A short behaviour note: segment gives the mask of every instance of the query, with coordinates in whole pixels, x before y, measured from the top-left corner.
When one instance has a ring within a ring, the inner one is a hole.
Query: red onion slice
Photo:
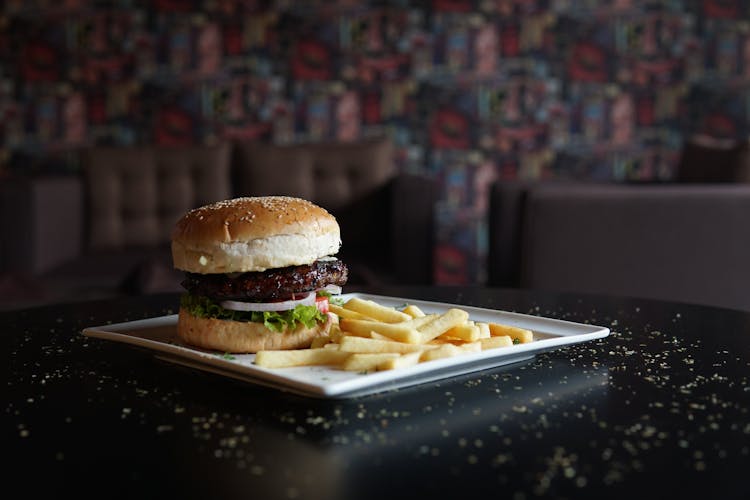
[[[300,299],[287,300],[278,302],[249,302],[231,301],[229,300],[220,302],[221,307],[232,310],[243,311],[256,311],[260,312],[273,311],[282,311],[294,309],[298,305],[303,305],[314,306],[316,301],[316,296],[315,292],[310,292]]]

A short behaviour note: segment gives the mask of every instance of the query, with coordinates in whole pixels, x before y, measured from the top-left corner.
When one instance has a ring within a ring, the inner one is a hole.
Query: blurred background
[[[729,142],[747,140],[750,70],[750,5],[739,0],[581,1],[562,0],[286,1],[219,0],[87,1],[6,0],[0,8],[0,178],[75,173],[81,170],[80,149],[93,146],[210,145],[226,140],[291,144],[330,141],[344,142],[385,135],[393,141],[393,160],[399,171],[425,175],[436,181],[434,281],[441,284],[482,283],[486,278],[488,192],[491,184],[501,180],[569,178],[621,182],[668,182],[674,177],[685,138],[697,134]]]

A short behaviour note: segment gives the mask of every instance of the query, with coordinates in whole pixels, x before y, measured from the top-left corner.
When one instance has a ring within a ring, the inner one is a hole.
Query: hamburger
[[[323,208],[303,199],[279,196],[237,198],[221,201],[191,210],[177,222],[171,236],[171,247],[174,267],[186,272],[182,285],[186,292],[181,296],[177,327],[179,337],[186,343],[203,348],[232,353],[253,353],[260,350],[308,348],[315,337],[326,335],[335,316],[328,312],[329,297],[340,292],[347,279],[348,270],[344,263],[335,257],[341,245],[340,228],[335,218]]]

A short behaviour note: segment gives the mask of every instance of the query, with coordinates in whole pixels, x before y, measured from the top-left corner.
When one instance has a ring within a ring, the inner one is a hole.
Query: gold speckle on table
[[[532,314],[617,327],[608,338],[540,354],[525,364],[468,375],[462,380],[436,381],[433,386],[399,390],[348,401],[320,402],[273,393],[280,404],[262,408],[238,400],[250,392],[254,398],[267,395],[259,389],[227,385],[227,396],[197,399],[177,375],[157,383],[129,366],[115,370],[96,355],[106,346],[79,335],[80,327],[105,321],[92,317],[73,325],[60,318],[51,330],[49,324],[33,326],[14,349],[18,351],[33,349],[34,356],[51,360],[52,364],[33,365],[35,372],[11,379],[11,388],[20,395],[9,408],[19,440],[31,441],[47,430],[31,425],[26,419],[46,403],[52,387],[68,380],[81,384],[93,403],[115,390],[117,417],[155,436],[170,434],[193,445],[199,454],[255,476],[274,479],[279,467],[269,449],[279,446],[288,454],[314,452],[320,466],[347,473],[347,467],[386,468],[384,457],[397,451],[414,463],[415,468],[456,475],[491,474],[510,496],[528,498],[568,491],[574,499],[576,490],[636,481],[668,456],[687,472],[707,478],[725,465],[750,458],[749,435],[750,362],[744,353],[714,342],[709,334],[700,340],[682,335],[680,328],[691,319],[689,310],[651,325],[639,319],[640,308],[623,309],[616,318],[588,308],[578,313],[567,309],[535,307]],[[292,496],[309,497],[319,487],[294,476],[283,483]],[[63,411],[52,412],[44,423],[60,430],[70,427],[70,416]],[[75,346],[89,353],[86,364],[70,363],[66,356]],[[37,345],[41,327],[45,332],[43,345]],[[63,448],[57,452],[62,457],[72,453]],[[611,411],[627,405],[626,412]]]

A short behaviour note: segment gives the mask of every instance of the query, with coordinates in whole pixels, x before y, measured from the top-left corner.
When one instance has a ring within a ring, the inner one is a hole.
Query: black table
[[[524,363],[403,390],[349,400],[321,400],[297,396],[169,364],[138,348],[81,336],[83,327],[175,313],[176,294],[44,307],[0,314],[2,349],[6,354],[3,441],[5,487],[32,499],[44,491],[54,498],[287,498],[340,499],[443,498],[750,498],[750,313],[652,301],[492,289],[448,287],[367,290],[382,294],[495,308],[607,326],[614,332],[608,338],[544,353]]]

